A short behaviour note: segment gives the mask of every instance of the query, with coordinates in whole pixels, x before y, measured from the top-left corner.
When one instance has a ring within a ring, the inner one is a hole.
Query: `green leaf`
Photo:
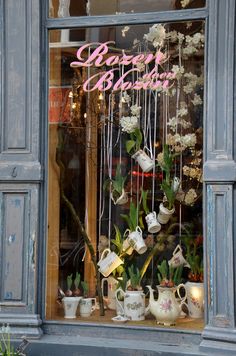
[[[127,142],[126,140],[126,150],[128,154],[129,152],[129,155],[135,146],[136,142],[132,140],[128,140]]]

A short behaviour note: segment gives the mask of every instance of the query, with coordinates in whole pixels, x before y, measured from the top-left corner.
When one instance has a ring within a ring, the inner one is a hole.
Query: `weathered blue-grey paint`
[[[206,326],[203,332],[202,350],[220,350],[225,355],[236,351],[235,306],[235,210],[236,203],[235,198],[236,165],[234,148],[235,142],[235,118],[234,114],[235,80],[235,0],[224,1],[220,0],[214,1],[209,0],[208,36],[207,75],[205,137],[205,152],[204,179],[206,183],[205,198],[205,256]]]
[[[39,162],[40,152],[39,141],[40,113],[40,80],[40,21],[39,0],[10,0],[6,1],[0,0],[0,82],[0,121],[1,125],[0,158],[0,268],[0,323],[10,323],[15,334],[28,334],[32,336],[39,337],[42,333],[40,328],[41,320],[37,313],[37,265],[36,260],[38,241],[39,187],[38,183],[41,179],[41,166]]]

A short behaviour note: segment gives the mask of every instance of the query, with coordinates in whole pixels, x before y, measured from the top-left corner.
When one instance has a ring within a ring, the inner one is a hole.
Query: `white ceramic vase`
[[[169,220],[173,214],[175,210],[174,208],[170,210],[164,207],[163,203],[162,202],[159,206],[159,212],[157,217],[157,221],[158,220],[160,224],[167,224]]]
[[[126,290],[125,293],[122,288],[118,288],[116,291],[116,300],[118,305],[120,309],[119,309],[123,316],[124,316],[130,320],[136,321],[140,321],[145,319],[145,296],[142,290],[140,291],[130,291]],[[124,297],[124,305],[119,301],[119,297],[117,297],[121,295]]]
[[[192,318],[203,318],[204,314],[204,287],[203,283],[197,282],[186,282],[185,286],[187,293],[187,299],[189,315]]]
[[[62,300],[63,305],[64,309],[64,318],[69,319],[75,319],[76,317],[77,308],[80,300],[83,298],[81,297],[64,297]]]

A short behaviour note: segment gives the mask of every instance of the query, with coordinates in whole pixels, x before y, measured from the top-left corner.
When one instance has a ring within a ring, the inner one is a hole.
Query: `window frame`
[[[42,104],[44,108],[43,115],[46,122],[43,133],[45,138],[43,142],[48,142],[48,91],[49,79],[48,75],[49,61],[49,31],[52,30],[99,27],[132,25],[149,24],[198,20],[205,21],[205,31],[206,45],[204,49],[204,59],[205,63],[204,68],[204,101],[203,124],[205,128],[206,116],[206,95],[207,87],[206,83],[207,73],[207,47],[208,27],[209,5],[210,0],[206,0],[206,6],[202,8],[165,11],[146,13],[135,13],[114,15],[94,16],[69,17],[61,18],[48,18],[48,1],[44,0],[41,7],[42,17],[42,51],[46,59],[43,63],[43,71],[44,75]],[[44,288],[40,305],[41,315],[45,330],[53,330],[58,325],[62,326],[64,331],[73,329],[76,334],[77,327],[87,326],[77,320],[75,324],[68,321],[48,320],[45,318],[46,312],[46,292],[46,270],[47,242],[45,241],[43,248],[44,263],[42,269],[42,276]],[[130,336],[134,330],[139,331],[149,330],[155,333],[160,331],[162,335],[169,332],[177,335],[184,334],[191,344],[191,338],[194,334],[197,340],[200,336],[202,331],[194,330],[164,329],[160,327],[132,326],[125,325],[125,330],[129,330]],[[92,330],[93,327],[100,328],[100,331],[104,330],[106,336],[107,328],[116,329],[112,324],[107,325],[102,323],[89,322],[89,326]],[[45,174],[45,186],[43,194],[46,210],[47,212],[47,202],[48,190],[47,186],[48,180],[48,173],[46,169]],[[48,144],[44,149],[44,157],[45,167],[47,167],[48,161]],[[48,219],[47,214],[43,214],[44,227],[47,227]],[[203,195],[203,229],[205,232],[204,211],[205,204]],[[44,228],[44,236],[47,236],[47,228]],[[203,142],[206,143],[206,134],[204,131],[204,137]],[[205,278],[204,287],[206,288],[207,282]],[[205,146],[203,149],[203,155],[204,157]],[[205,264],[204,266],[204,276],[205,274]],[[207,322],[205,317],[205,323]]]

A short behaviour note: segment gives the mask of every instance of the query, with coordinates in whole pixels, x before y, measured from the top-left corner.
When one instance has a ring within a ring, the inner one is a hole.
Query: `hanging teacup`
[[[150,213],[145,217],[148,227],[148,232],[152,233],[153,234],[159,232],[161,230],[161,226],[159,222],[157,220],[156,212],[154,211]]]
[[[150,150],[145,146],[143,150],[142,149],[138,150],[135,154],[132,155],[132,158],[136,160],[143,171],[144,172],[148,172],[154,168],[155,164],[155,162],[153,158],[149,157],[149,156],[145,151],[145,149],[150,152]]]
[[[173,252],[173,256],[168,262],[169,266],[174,267],[172,268],[177,268],[179,266],[184,265],[182,266],[186,267],[190,268],[190,266],[183,256],[182,251],[182,249],[180,245],[178,244]]]
[[[124,189],[122,189],[122,194],[117,198],[115,198],[113,193],[111,193],[111,198],[115,205],[122,205],[126,203],[127,203],[128,199],[128,196]]]
[[[110,252],[112,251],[108,248],[102,252],[101,257],[98,263],[97,264],[99,267],[99,272],[105,277],[109,276],[119,265],[123,264],[123,262],[115,252]],[[106,253],[106,257],[105,255]]]

